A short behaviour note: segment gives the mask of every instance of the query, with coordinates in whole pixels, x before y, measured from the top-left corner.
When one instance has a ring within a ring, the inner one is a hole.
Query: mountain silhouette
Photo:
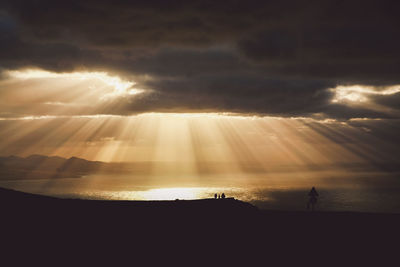
[[[64,178],[76,178],[99,171],[104,166],[108,164],[96,161],[90,161],[75,157],[68,158],[68,159],[57,156],[47,156],[35,154],[25,157],[26,158],[16,156],[0,157],[0,180],[30,179]]]

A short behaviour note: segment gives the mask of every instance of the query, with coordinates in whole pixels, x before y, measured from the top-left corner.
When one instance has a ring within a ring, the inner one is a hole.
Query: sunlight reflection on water
[[[224,193],[227,197],[233,197],[245,201],[252,201],[256,200],[261,201],[266,201],[270,198],[264,195],[263,196],[257,195],[250,189],[238,188],[214,187],[173,187],[171,188],[153,188],[145,190],[133,190],[111,191],[95,191],[79,192],[79,195],[73,194],[66,194],[62,197],[76,197],[94,199],[121,200],[174,200],[178,199],[185,200],[213,198],[215,194],[220,194]]]
[[[280,185],[266,186],[253,186],[249,185],[235,186],[191,186],[185,185],[179,186],[157,186],[133,185],[128,183],[129,178],[113,177],[114,178],[89,177],[78,179],[37,180],[0,181],[0,187],[8,188],[21,191],[64,198],[73,198],[107,200],[172,200],[179,199],[183,200],[213,198],[215,193],[220,194],[225,193],[226,196],[252,203],[261,209],[286,210],[306,210],[307,194],[310,188],[305,186],[292,188]],[[398,193],[399,187],[394,187],[392,183],[391,186],[340,186],[318,186],[317,189],[320,195],[317,205],[319,210],[383,212],[400,212],[400,197]]]
[[[128,191],[110,192],[112,199],[130,199],[135,200],[133,199],[140,200],[163,200],[186,199],[193,199],[206,198],[211,196],[210,189],[206,188],[192,188],[179,187],[175,188],[159,188],[141,191]]]

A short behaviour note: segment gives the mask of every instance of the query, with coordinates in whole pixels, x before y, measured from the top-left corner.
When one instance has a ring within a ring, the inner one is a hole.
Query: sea
[[[128,175],[89,175],[78,178],[66,178],[27,180],[18,180],[0,181],[0,187],[31,193],[70,199],[117,200],[187,200],[219,197],[223,192],[226,197],[231,197],[254,204],[260,209],[275,210],[307,211],[308,193],[313,185],[319,194],[316,209],[320,211],[340,211],[390,213],[400,213],[400,186],[398,174],[357,173],[357,174],[339,180],[333,176],[329,178],[311,179],[295,177],[291,180],[280,177],[273,179],[260,176],[234,178],[213,176],[200,180],[196,177],[174,179],[173,177],[144,177]],[[330,177],[326,173],[320,175],[324,177]]]

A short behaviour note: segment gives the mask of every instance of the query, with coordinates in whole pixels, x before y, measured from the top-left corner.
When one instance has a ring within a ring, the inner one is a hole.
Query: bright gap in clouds
[[[378,88],[372,86],[354,85],[349,86],[338,86],[330,90],[335,94],[332,100],[333,103],[356,102],[361,103],[368,102],[369,100],[368,96],[381,95],[381,96],[392,95],[400,92],[400,85],[390,86]]]
[[[24,70],[17,70],[7,71],[6,75],[12,78],[20,80],[39,79],[61,79],[65,79],[83,81],[97,80],[107,85],[114,90],[110,92],[105,92],[101,97],[101,99],[113,98],[119,96],[134,95],[143,92],[143,89],[134,88],[135,82],[131,81],[124,80],[117,76],[111,75],[106,72],[81,72],[59,73],[52,72],[36,69],[28,69]],[[97,88],[89,87],[92,89],[96,89]]]

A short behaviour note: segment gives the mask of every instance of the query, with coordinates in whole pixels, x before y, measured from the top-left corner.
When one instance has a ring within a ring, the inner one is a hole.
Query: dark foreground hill
[[[182,265],[188,266],[207,265],[214,266],[218,264],[250,266],[257,265],[269,266],[284,265],[293,266],[314,265],[359,266],[367,264],[381,265],[388,261],[399,261],[398,256],[400,214],[370,214],[362,213],[263,211],[247,203],[232,199],[218,200],[211,199],[187,201],[101,201],[60,199],[23,193],[0,188],[2,256],[11,256],[15,262],[30,262],[36,266],[38,262],[53,263],[55,267],[67,263],[71,266],[119,265],[144,266],[138,263],[144,261],[149,265],[167,266]]]

